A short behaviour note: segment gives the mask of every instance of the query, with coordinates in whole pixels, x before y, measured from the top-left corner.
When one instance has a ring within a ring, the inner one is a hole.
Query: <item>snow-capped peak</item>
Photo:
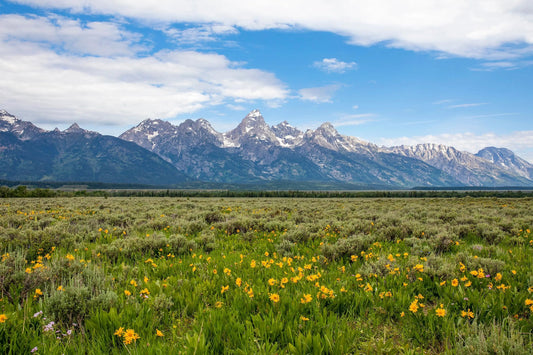
[[[6,111],[2,109],[1,111],[0,109],[0,120],[1,120],[8,123],[12,125],[16,123],[17,120],[16,117],[10,114]]]
[[[258,118],[263,116],[262,115],[261,112],[257,109],[255,109],[251,111],[246,117],[252,119]]]

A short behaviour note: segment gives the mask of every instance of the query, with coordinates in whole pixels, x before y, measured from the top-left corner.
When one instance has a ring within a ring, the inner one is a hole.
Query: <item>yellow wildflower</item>
[[[270,294],[269,299],[275,303],[279,302],[280,298],[280,296],[276,293],[272,294]]]
[[[127,329],[124,334],[123,336],[124,338],[124,343],[127,344],[131,344],[132,340],[134,342],[136,342],[137,339],[140,339],[140,336],[132,329]]]
[[[225,285],[227,286],[222,286],[221,290],[221,294],[222,294],[228,290],[229,289],[229,285]]]
[[[437,308],[435,312],[436,312],[436,315],[440,317],[444,317],[446,315],[446,311],[443,307],[443,304],[440,304],[440,308]]]
[[[161,337],[165,336],[164,335],[160,330],[156,329],[156,336]]]
[[[308,303],[312,301],[312,296],[309,294],[304,294],[302,298],[300,300],[301,303],[304,304]]]
[[[300,316],[300,320],[304,321],[308,321],[309,319],[309,318],[302,316]]]
[[[243,280],[239,277],[240,278],[237,278],[235,282],[238,287],[241,287],[242,281]]]
[[[412,313],[416,313],[417,312],[419,307],[418,304],[418,299],[416,299],[410,304],[409,309]]]
[[[6,323],[4,322],[8,319],[7,315],[3,314],[0,314],[0,323]]]
[[[460,282],[456,279],[453,279],[451,283],[451,284],[453,287],[457,287],[459,283]]]
[[[130,296],[131,294],[132,293],[128,290],[124,290],[125,297],[126,296]]]
[[[114,335],[121,337],[124,333],[124,329],[125,328],[121,327],[115,331]]]
[[[466,317],[473,319],[474,318],[474,314],[469,308],[468,311],[461,311],[461,317],[465,318]]]

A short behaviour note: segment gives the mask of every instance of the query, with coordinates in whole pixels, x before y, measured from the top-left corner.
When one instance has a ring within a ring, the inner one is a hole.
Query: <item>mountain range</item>
[[[86,181],[138,183],[157,185],[174,185],[187,181],[242,184],[276,182],[309,182],[348,183],[360,186],[386,186],[394,188],[460,186],[533,186],[533,165],[504,148],[487,147],[475,154],[457,150],[453,147],[433,144],[422,144],[414,146],[381,147],[354,137],[342,135],[328,122],[313,130],[301,131],[285,121],[270,127],[258,110],[251,111],[236,128],[224,133],[217,132],[206,119],[187,120],[178,125],[156,119],[147,119],[117,137],[107,136],[85,130],[74,124],[66,130],[45,131],[28,122],[22,121],[0,109],[0,179],[46,181]]]

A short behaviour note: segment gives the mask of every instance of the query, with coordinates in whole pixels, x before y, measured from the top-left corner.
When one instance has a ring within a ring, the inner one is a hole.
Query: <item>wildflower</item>
[[[238,287],[241,287],[242,281],[243,280],[239,277],[240,278],[237,278],[235,282]]]
[[[440,308],[437,308],[436,311],[436,315],[440,317],[444,317],[446,315],[446,311],[443,307],[443,304],[440,304]]]
[[[43,311],[42,310],[38,312],[33,315],[33,318],[35,318],[43,314]]]
[[[6,323],[4,322],[8,319],[7,315],[3,314],[0,314],[0,323]]]
[[[231,275],[231,270],[228,268],[224,268],[224,270],[223,270],[226,275],[229,276]]]
[[[131,280],[130,283],[132,286],[137,287],[137,284],[135,280]]]
[[[57,287],[57,291],[64,291],[64,287],[61,285]]]
[[[289,282],[289,281],[287,277],[283,277],[281,280],[280,285],[283,289],[285,286],[283,285]]]
[[[257,267],[256,266],[256,261],[254,260],[253,259],[250,263],[250,267],[253,268]]]
[[[402,311],[400,314],[400,317],[404,317],[405,316],[405,312]]]
[[[132,293],[128,290],[124,290],[125,297],[126,296],[130,296],[131,294]]]
[[[124,343],[127,344],[131,344],[132,340],[134,342],[137,342],[135,341],[141,337],[132,329],[127,329],[124,333],[123,338],[124,336]]]
[[[280,296],[278,294],[274,293],[275,294],[270,294],[269,299],[275,303],[279,302],[280,298]]]
[[[526,299],[525,301],[525,305],[528,306],[533,305],[533,300],[529,299]]]
[[[351,255],[351,261],[353,262],[357,261],[358,257],[359,256],[353,255]]]
[[[309,319],[309,318],[302,316],[300,316],[300,320],[304,321],[308,321]]]
[[[465,283],[465,287],[470,287],[472,283],[473,282],[469,281]]]
[[[424,268],[422,264],[417,264],[412,268],[415,270],[419,272],[423,272],[424,270]]]
[[[43,326],[43,331],[46,332],[53,331],[53,326],[54,328],[55,323],[56,322],[52,321],[47,324],[48,325]]]
[[[38,351],[38,347],[36,345],[35,347],[31,349],[31,353],[35,353],[34,352]]]
[[[148,283],[149,279],[145,276],[144,279],[144,283]]]
[[[274,286],[277,282],[277,280],[272,278],[271,277],[268,281],[268,283],[270,286]]]
[[[418,304],[418,299],[416,299],[410,304],[409,309],[412,313],[416,313],[417,312],[419,307]]]
[[[35,291],[34,298],[38,298],[38,297],[43,295],[43,294],[40,288],[37,288]]]
[[[222,294],[228,290],[229,289],[229,285],[225,285],[227,286],[222,286],[221,290],[221,294]]]
[[[302,298],[300,300],[301,303],[304,304],[308,303],[312,301],[312,296],[309,294],[304,294]]]
[[[501,273],[497,273],[495,277],[494,278],[495,281],[501,281],[502,277],[502,274]]]
[[[69,253],[69,254],[66,255],[66,259],[69,259],[67,260],[71,261],[75,260],[75,257],[73,255]]]
[[[457,279],[453,279],[451,283],[451,284],[453,287],[457,287],[459,283]]]
[[[161,337],[165,336],[164,335],[160,330],[156,329],[156,336]]]
[[[472,319],[474,318],[474,314],[469,308],[468,311],[461,311],[461,317],[465,318],[467,317]]]
[[[114,335],[121,337],[122,336],[124,332],[124,328],[122,327],[121,327],[115,331]]]
[[[217,308],[221,308],[223,306],[223,302],[219,301],[218,300],[215,304],[216,309]]]
[[[444,286],[446,283],[446,281],[442,281],[441,283],[440,281],[440,286]]]
[[[364,289],[365,292],[372,292],[373,290],[372,286],[368,283],[367,283]]]

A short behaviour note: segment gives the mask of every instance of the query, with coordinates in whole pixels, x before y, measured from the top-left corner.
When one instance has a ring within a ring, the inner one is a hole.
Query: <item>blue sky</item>
[[[206,118],[221,132],[233,129],[251,109],[259,108],[270,125],[286,120],[302,130],[315,128],[323,122],[331,122],[340,133],[357,137],[381,145],[412,144],[430,142],[451,145],[474,153],[486,146],[507,147],[533,162],[533,4],[529,0],[458,1],[414,0],[409,2],[387,1],[318,0],[268,1],[199,0],[193,1],[160,0],[155,2],[114,0],[1,0],[0,7],[0,108],[45,128],[66,128],[75,121],[85,128],[116,136],[147,117],[166,119],[176,124],[188,118]]]

